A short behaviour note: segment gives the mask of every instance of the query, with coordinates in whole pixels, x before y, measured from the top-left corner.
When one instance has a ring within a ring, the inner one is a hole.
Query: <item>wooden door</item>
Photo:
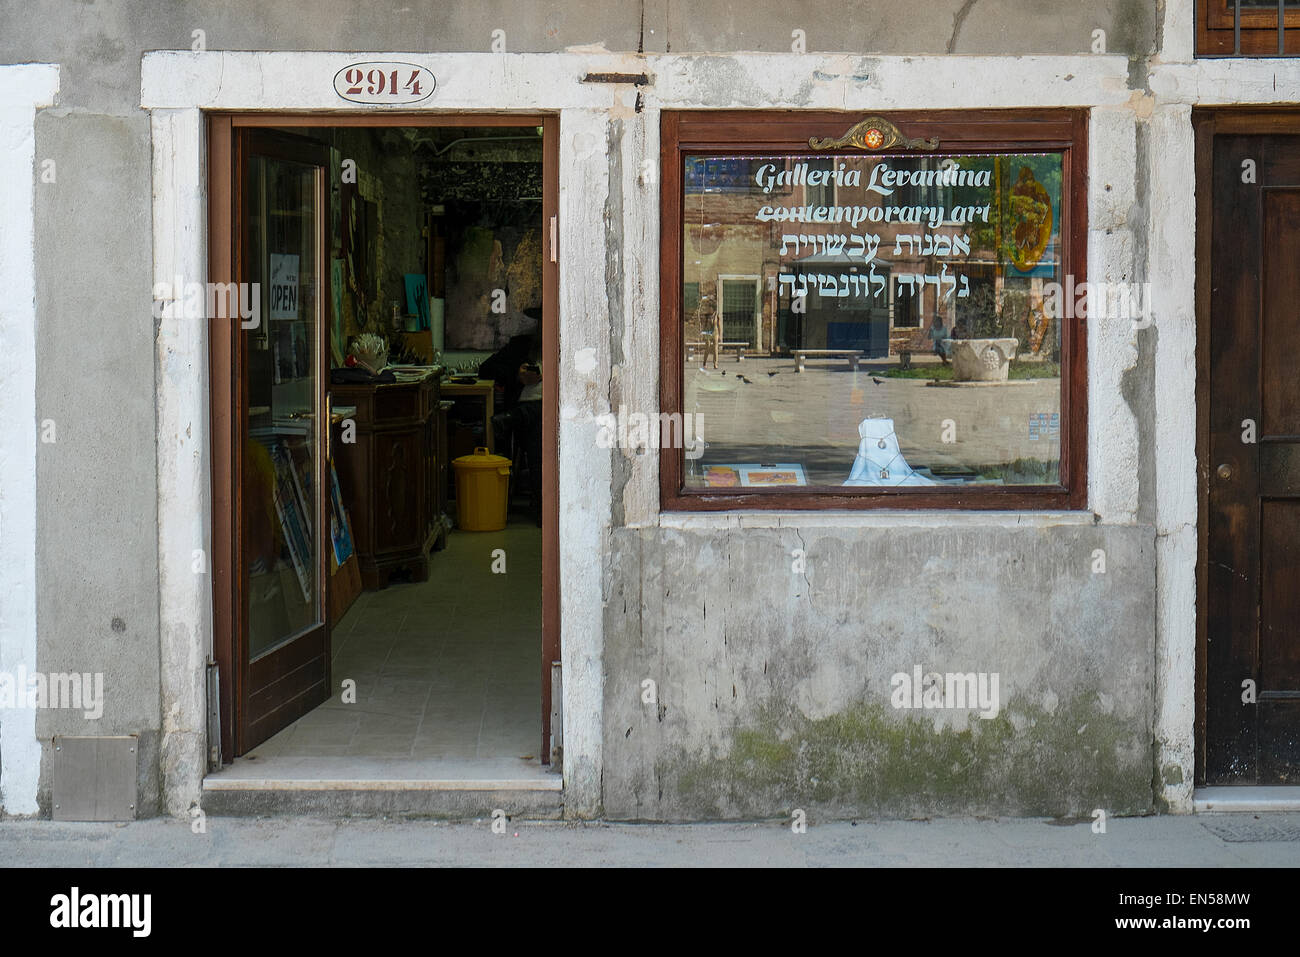
[[[242,131],[237,157],[236,277],[256,290],[261,322],[240,331],[235,344],[240,372],[236,413],[240,428],[235,511],[241,523],[234,571],[239,587],[235,754],[243,754],[329,698],[329,639],[325,599],[328,568],[328,493],[326,399],[328,344],[325,305],[328,301],[327,149],[314,141],[257,130]]]
[[[209,326],[213,475],[212,550],[214,653],[220,676],[220,757],[224,762],[247,751],[277,727],[288,723],[327,697],[329,684],[328,637],[322,630],[308,629],[279,656],[276,673],[255,672],[248,654],[246,584],[240,492],[250,403],[244,388],[253,358],[238,326],[212,319]],[[249,253],[244,244],[248,155],[269,156],[318,168],[326,162],[322,147],[272,130],[317,127],[542,127],[544,144],[542,222],[545,249],[542,267],[544,364],[559,370],[559,115],[383,113],[332,114],[272,113],[232,114],[207,114],[209,187],[209,280],[225,283],[244,276]],[[560,660],[560,574],[558,450],[559,414],[558,389],[546,389],[543,413],[543,503],[541,756],[551,758],[552,666]],[[320,271],[315,301],[329,303],[329,270]],[[282,697],[253,699],[254,690],[270,678],[273,682],[266,690]],[[319,381],[327,380],[324,351]]]
[[[1202,289],[1202,459],[1205,546],[1202,558],[1204,701],[1202,752],[1205,784],[1300,784],[1300,372],[1295,359],[1300,352],[1300,132],[1242,133],[1240,120],[1233,126],[1201,124],[1202,172],[1208,172],[1208,195],[1202,195],[1201,250],[1209,252],[1208,289]]]

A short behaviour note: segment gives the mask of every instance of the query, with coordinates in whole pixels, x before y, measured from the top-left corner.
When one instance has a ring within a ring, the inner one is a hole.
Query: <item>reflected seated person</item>
[[[536,324],[532,332],[515,336],[501,349],[482,363],[479,368],[479,377],[492,379],[505,390],[504,411],[492,417],[494,433],[499,436],[512,434],[527,458],[530,490],[530,510],[537,526],[541,527],[542,425],[542,311],[540,307],[523,310]]]
[[[949,363],[948,347],[944,346],[944,340],[957,338],[955,326],[950,330],[945,327],[940,316],[936,313],[933,317],[929,333],[932,343],[934,354],[939,357],[945,366]]]

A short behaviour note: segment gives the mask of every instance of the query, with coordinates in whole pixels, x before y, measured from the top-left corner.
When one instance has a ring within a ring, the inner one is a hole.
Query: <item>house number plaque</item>
[[[383,61],[369,61],[349,64],[334,75],[334,89],[340,97],[351,102],[374,105],[383,104],[409,104],[424,100],[434,92],[436,80],[433,74],[425,68],[411,63]]]

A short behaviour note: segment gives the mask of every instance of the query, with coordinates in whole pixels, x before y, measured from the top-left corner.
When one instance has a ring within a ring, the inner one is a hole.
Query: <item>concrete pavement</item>
[[[1094,833],[1090,821],[1063,823],[1041,820],[956,820],[810,823],[804,833],[793,833],[789,822],[664,825],[509,821],[501,834],[494,831],[491,820],[459,823],[420,821],[206,817],[202,834],[186,822],[161,817],[122,825],[13,820],[0,822],[0,863],[8,867],[403,866],[675,867],[680,866],[801,867],[856,866],[1238,867],[1300,867],[1300,814],[1237,813],[1109,819],[1105,833]]]

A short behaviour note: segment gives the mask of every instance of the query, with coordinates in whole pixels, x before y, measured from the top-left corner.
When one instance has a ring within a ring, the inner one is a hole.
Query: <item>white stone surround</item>
[[[0,670],[12,674],[23,668],[29,673],[37,670],[36,569],[36,449],[38,430],[36,403],[36,348],[34,196],[38,172],[35,166],[35,121],[37,109],[53,105],[59,88],[59,67],[48,63],[0,66],[0,412]],[[36,814],[41,748],[36,736],[36,710],[28,708],[0,710],[0,808],[7,815]]]

